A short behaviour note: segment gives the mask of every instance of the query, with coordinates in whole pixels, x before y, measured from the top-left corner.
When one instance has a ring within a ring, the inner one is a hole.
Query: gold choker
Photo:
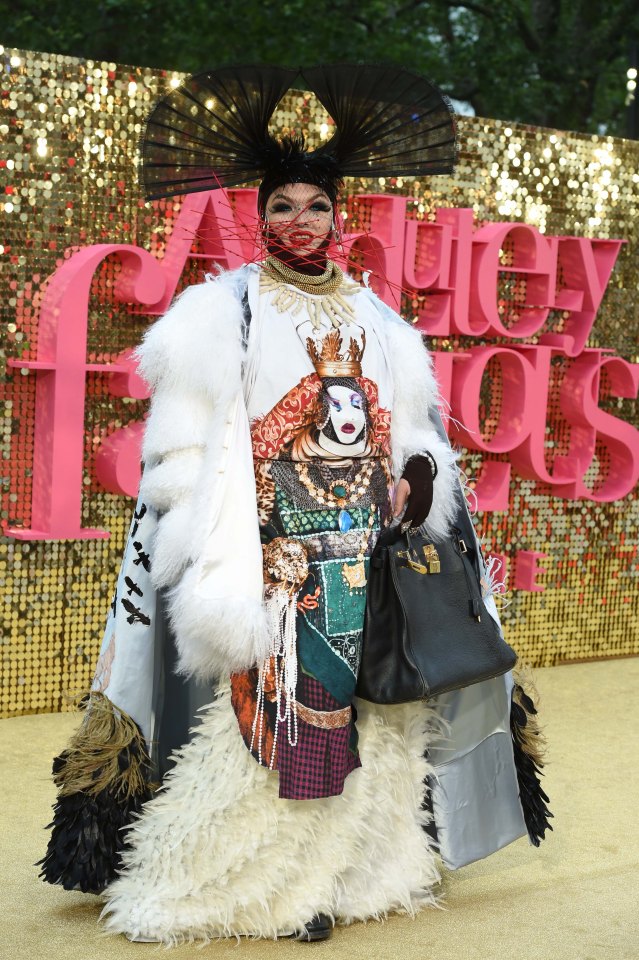
[[[314,276],[296,271],[283,263],[273,256],[269,256],[265,262],[264,269],[273,279],[293,285],[307,294],[324,295],[334,293],[342,284],[344,280],[344,275],[340,268],[332,261],[328,259],[325,271],[321,274]]]

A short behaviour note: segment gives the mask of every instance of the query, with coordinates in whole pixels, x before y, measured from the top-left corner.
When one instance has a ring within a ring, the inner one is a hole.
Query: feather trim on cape
[[[538,712],[533,698],[536,692],[530,671],[520,668],[514,672],[514,682],[510,717],[514,759],[517,775],[520,799],[530,841],[535,846],[539,846],[547,830],[553,830],[550,820],[553,816],[548,807],[549,799],[541,785],[545,760],[546,742],[538,721]]]

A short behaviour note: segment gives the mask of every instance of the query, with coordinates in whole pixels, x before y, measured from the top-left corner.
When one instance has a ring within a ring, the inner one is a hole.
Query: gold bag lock
[[[440,560],[436,549],[433,544],[425,544],[423,550],[426,564],[421,563],[418,555],[416,551],[412,549],[404,551],[398,551],[398,557],[405,561],[406,565],[413,571],[423,575],[428,574],[439,574],[441,570]]]
[[[441,566],[439,556],[435,547],[434,544],[426,544],[423,548],[425,558],[429,574],[439,574],[441,571]]]

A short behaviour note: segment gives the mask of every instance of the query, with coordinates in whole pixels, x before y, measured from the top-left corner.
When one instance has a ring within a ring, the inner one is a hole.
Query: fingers
[[[402,523],[410,522],[411,527],[418,527],[422,525],[429,515],[432,504],[433,493],[431,484],[430,489],[417,491],[409,499]]]
[[[410,523],[410,527],[418,527],[422,525],[429,515],[432,506],[433,498],[433,486],[432,477],[429,476],[423,486],[415,488],[408,498],[406,506],[405,512],[402,518],[402,526]],[[400,484],[406,481],[400,480]],[[398,516],[397,511],[394,516]]]
[[[399,517],[405,509],[408,498],[410,494],[410,486],[407,480],[401,478],[398,482],[394,492],[393,517]]]
[[[402,520],[402,528],[407,526],[418,527],[422,525],[429,515],[433,500],[433,482],[437,472],[437,465],[430,452],[426,451],[422,454],[417,454],[409,458],[404,467],[404,472],[398,484],[394,512],[395,517],[400,516],[401,510],[405,505],[405,510]]]

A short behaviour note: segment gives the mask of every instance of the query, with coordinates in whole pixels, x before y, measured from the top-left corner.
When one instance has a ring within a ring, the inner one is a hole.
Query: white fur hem
[[[206,711],[194,740],[183,751],[165,786],[131,829],[122,876],[108,889],[103,915],[108,931],[139,937],[153,937],[166,944],[240,936],[274,938],[299,929],[319,911],[342,923],[381,918],[394,911],[414,913],[424,905],[437,903],[432,890],[439,876],[430,839],[422,827],[429,815],[422,809],[423,783],[430,770],[424,758],[434,712],[423,704],[379,708],[361,701],[358,722],[362,767],[349,775],[342,796],[313,801],[291,801],[278,799],[278,776],[256,764],[241,739],[227,690]]]

